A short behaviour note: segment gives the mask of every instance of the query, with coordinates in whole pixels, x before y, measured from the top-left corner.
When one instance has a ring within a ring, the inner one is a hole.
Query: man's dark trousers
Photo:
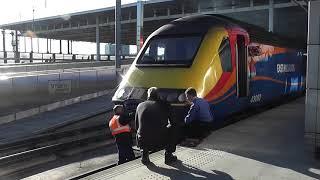
[[[176,136],[177,137],[176,127],[172,126],[167,128],[169,129],[168,130],[167,137],[163,137],[163,144],[156,147],[151,148],[146,145],[144,147],[142,144],[143,156],[144,157],[148,157],[149,155],[149,151],[157,151],[163,149],[165,149],[165,153],[167,154],[171,154],[176,151],[177,140]]]
[[[118,164],[121,164],[131,160],[135,159],[135,156],[132,147],[132,140],[131,133],[123,133],[116,135],[116,143],[118,151],[118,155],[119,159]]]
[[[194,138],[201,139],[207,136],[213,128],[213,123],[208,122],[194,121],[186,125],[185,128],[185,136],[188,138]]]

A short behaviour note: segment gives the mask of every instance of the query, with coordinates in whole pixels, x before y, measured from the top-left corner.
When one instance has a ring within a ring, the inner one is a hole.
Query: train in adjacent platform
[[[124,103],[129,108],[134,109],[138,103],[146,99],[148,87],[158,87],[163,100],[171,103],[173,107],[184,107],[184,91],[189,87],[194,87],[199,95],[209,102],[216,122],[220,122],[232,114],[251,108],[264,105],[286,96],[294,96],[304,93],[306,81],[306,59],[303,55],[304,47],[304,42],[295,42],[268,32],[262,28],[219,15],[197,15],[177,19],[161,27],[150,35],[123,79],[113,97],[114,103]]]

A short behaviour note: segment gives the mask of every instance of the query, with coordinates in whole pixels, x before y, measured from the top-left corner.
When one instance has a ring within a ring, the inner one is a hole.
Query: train
[[[209,103],[214,116],[214,122],[221,122],[230,116],[248,109],[266,105],[287,96],[297,96],[305,93],[306,75],[306,63],[304,43],[290,39],[268,32],[263,28],[220,15],[205,14],[185,17],[169,22],[152,33],[148,38],[121,82],[112,99],[115,104],[123,104],[129,109],[134,110],[140,102],[147,98],[147,88],[152,87],[158,87],[161,99],[171,104],[173,108],[179,109],[181,119],[189,109],[185,104],[185,98],[184,91],[191,86],[196,89],[198,97],[206,99]]]

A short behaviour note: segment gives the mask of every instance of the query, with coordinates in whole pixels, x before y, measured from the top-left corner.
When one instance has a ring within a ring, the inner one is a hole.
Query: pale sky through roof
[[[115,5],[116,0],[1,0],[0,24],[3,24],[15,22],[28,20],[32,20],[33,14],[33,9],[35,9],[34,16],[35,19],[52,16],[60,15],[77,12],[98,9],[103,8],[110,7]],[[78,54],[96,54],[96,48],[95,43],[85,42],[73,42],[73,53]],[[33,38],[33,51],[36,52],[45,53],[47,48],[45,39],[41,39]],[[26,37],[27,38],[19,37],[19,51],[24,52],[31,52],[30,38]],[[13,51],[13,48],[11,44],[11,36],[9,35],[10,31],[7,31],[6,39],[6,43],[7,51]],[[59,53],[59,40],[52,40],[52,53]],[[67,54],[66,41],[62,41],[62,52]],[[122,0],[122,4],[134,3],[138,0]],[[104,43],[101,43],[100,50],[103,55],[105,51]],[[2,49],[2,38],[0,38],[0,52]],[[131,52],[135,53],[135,49]]]
[[[65,14],[68,13],[83,11],[96,9],[114,6],[116,0],[1,0],[0,24],[4,24],[14,22],[26,20],[31,20],[32,16],[33,6],[35,10],[34,14],[35,19],[45,17]],[[122,0],[122,4],[124,4],[136,2],[136,0]]]

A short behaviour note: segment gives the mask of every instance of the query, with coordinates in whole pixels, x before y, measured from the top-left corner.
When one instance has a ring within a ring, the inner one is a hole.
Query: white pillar
[[[308,24],[308,43],[307,49],[308,53],[307,60],[307,75],[306,100],[305,123],[305,139],[307,140],[307,144],[311,146],[314,151],[319,155],[320,151],[320,79],[319,77],[320,63],[319,64],[320,59],[320,10],[319,12],[320,6],[320,0],[315,1],[309,1]]]
[[[269,32],[273,32],[274,30],[274,26],[273,28],[274,22],[274,2],[273,0],[269,0]]]
[[[136,34],[137,32],[136,36],[136,40],[137,50],[138,52],[142,47],[144,39],[143,36],[143,27],[144,15],[144,11],[143,2],[141,0],[137,0],[137,21]]]

